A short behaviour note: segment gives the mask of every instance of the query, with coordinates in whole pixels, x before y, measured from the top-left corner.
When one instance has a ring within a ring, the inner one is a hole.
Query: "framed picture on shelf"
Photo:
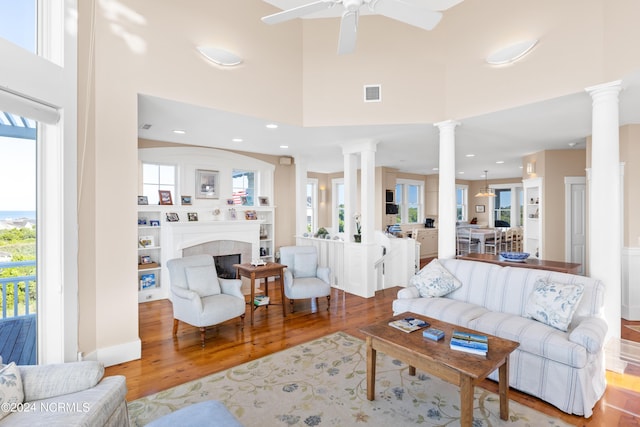
[[[246,210],[244,214],[245,214],[245,220],[257,220],[257,214],[255,210]]]
[[[260,196],[259,199],[259,205],[262,206],[269,206],[269,198],[265,196]]]
[[[159,204],[162,205],[173,205],[171,192],[167,190],[158,190],[159,196]]]
[[[147,196],[143,196],[139,195],[138,198],[138,205],[148,205],[148,200]]]
[[[144,226],[148,225],[148,222],[146,217],[139,217],[138,220],[138,226]]]
[[[192,200],[191,196],[183,196],[185,195],[181,196],[181,204],[184,205],[190,205],[192,204]]]
[[[236,208],[230,208],[229,211],[229,219],[232,220],[236,220],[237,218],[237,213],[235,209]]]
[[[179,221],[179,217],[177,213],[173,212],[169,212],[167,213],[166,214],[166,218],[168,222],[177,222]]]
[[[155,245],[154,237],[152,236],[140,236],[139,239],[139,247],[143,248],[154,247]]]
[[[160,221],[158,220],[150,220],[150,226],[155,227],[159,227],[160,225]]]
[[[234,199],[232,198],[230,198],[226,200],[227,205],[234,205]]]
[[[197,169],[195,178],[196,188],[195,187],[196,194],[196,198],[207,199],[215,199],[219,198],[219,172],[217,171]]]
[[[198,221],[198,214],[195,212],[189,212],[188,214],[187,212],[188,221]]]
[[[478,213],[484,213],[485,211],[485,205],[475,205],[475,212]]]
[[[139,264],[150,264],[154,261],[152,261],[150,256],[146,255],[141,255],[140,258]]]
[[[140,286],[142,290],[152,288],[156,286],[156,282],[155,273],[150,273],[148,274],[144,274],[140,276]]]

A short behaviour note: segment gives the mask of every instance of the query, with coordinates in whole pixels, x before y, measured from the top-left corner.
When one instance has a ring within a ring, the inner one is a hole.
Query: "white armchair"
[[[172,303],[174,316],[173,329],[173,335],[176,336],[179,321],[198,327],[200,331],[202,348],[205,344],[205,327],[215,325],[239,316],[243,327],[246,308],[245,298],[241,291],[241,281],[237,279],[226,279],[218,278],[212,255],[195,255],[170,260],[166,263],[170,274],[170,299]]]
[[[322,297],[327,296],[327,311],[330,307],[331,286],[330,283],[330,268],[318,266],[318,259],[317,248],[313,246],[286,246],[280,248],[280,263],[287,266],[284,273],[284,286],[285,296],[290,300],[291,306],[291,313],[295,310],[293,304],[295,299],[305,299]]]

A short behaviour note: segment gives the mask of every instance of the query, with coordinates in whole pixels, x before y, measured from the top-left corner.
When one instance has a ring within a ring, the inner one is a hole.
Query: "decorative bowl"
[[[500,257],[506,261],[523,262],[528,258],[530,254],[529,253],[521,252],[500,252]]]

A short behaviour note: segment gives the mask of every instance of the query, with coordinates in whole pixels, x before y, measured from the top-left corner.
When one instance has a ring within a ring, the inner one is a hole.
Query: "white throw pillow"
[[[215,269],[213,265],[206,266],[186,267],[185,270],[189,289],[197,293],[200,297],[204,297],[221,294],[221,289]]]
[[[9,410],[17,407],[17,404],[23,403],[24,397],[22,382],[19,369],[13,361],[11,363],[0,368],[0,420],[12,412]]]
[[[548,281],[544,278],[540,278],[535,282],[535,287],[529,297],[526,307],[526,314],[532,318],[562,331],[567,331],[572,319],[574,313],[582,297],[585,287],[581,284],[565,284]]]
[[[296,278],[312,277],[316,277],[317,263],[317,254],[313,253],[295,253],[294,256],[294,261],[293,276]]]
[[[434,259],[410,279],[410,284],[417,288],[421,297],[438,297],[443,296],[461,287],[462,283],[440,264],[438,260]]]

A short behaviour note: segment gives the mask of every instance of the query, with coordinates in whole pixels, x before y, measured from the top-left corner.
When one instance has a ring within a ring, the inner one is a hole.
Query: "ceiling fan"
[[[396,20],[427,30],[432,30],[440,21],[442,17],[442,12],[462,2],[464,0],[319,0],[310,3],[288,9],[262,18],[262,21],[268,24],[276,24],[332,8],[340,4],[343,8],[340,29],[338,48],[338,54],[345,54],[353,52],[355,48],[358,19],[361,7],[366,6],[370,12]]]

